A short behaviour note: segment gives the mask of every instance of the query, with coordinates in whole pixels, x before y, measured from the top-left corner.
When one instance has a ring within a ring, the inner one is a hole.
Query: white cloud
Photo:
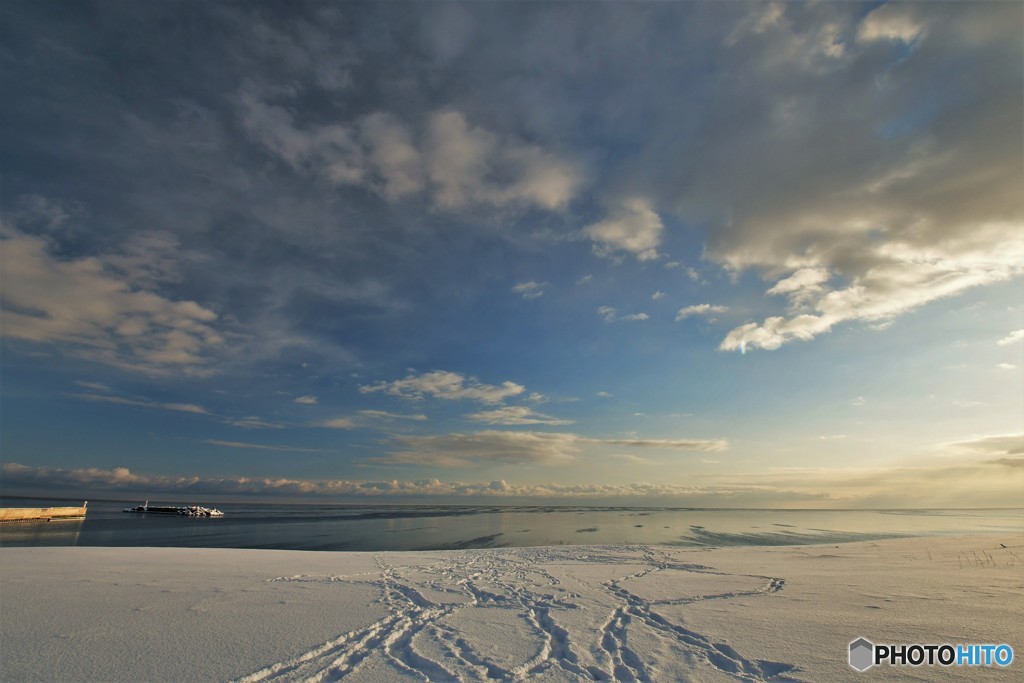
[[[186,403],[164,403],[160,406],[171,411],[186,412],[196,414],[209,414],[207,410],[198,405]]]
[[[371,410],[361,410],[357,411],[359,415],[371,418],[389,420],[398,420],[425,421],[428,419],[426,415],[420,414],[401,414],[378,410]]]
[[[600,391],[596,393],[596,397],[597,396],[601,398],[610,398],[614,396],[612,393],[605,391]]]
[[[983,407],[986,405],[984,402],[972,400],[962,400],[958,399],[952,401],[952,405],[959,408],[971,409]]]
[[[680,309],[677,314],[675,320],[680,321],[693,316],[703,316],[726,312],[727,308],[723,306],[704,303],[702,304],[692,305]]]
[[[997,368],[1005,370],[1012,370],[1017,368],[1016,364],[1006,363],[1000,363],[996,365]]]
[[[618,252],[629,252],[641,261],[655,260],[660,256],[657,249],[661,242],[663,223],[646,199],[632,198],[626,200],[605,220],[589,225],[583,229],[583,234],[594,242],[594,252],[601,256],[612,257]]]
[[[989,225],[991,245],[971,247],[965,244],[953,245],[951,241],[941,247],[925,247],[889,242],[871,249],[875,264],[856,277],[844,288],[830,291],[797,289],[814,313],[799,313],[789,318],[778,316],[767,318],[762,324],[748,323],[732,330],[719,346],[723,350],[744,350],[755,347],[771,350],[793,340],[809,340],[843,322],[858,321],[881,324],[931,301],[955,295],[969,288],[1004,281],[1024,272],[1024,243],[1014,237],[1010,226],[995,228]],[[990,231],[1001,232],[1003,236],[993,235]]]
[[[245,429],[281,429],[285,427],[282,424],[268,421],[256,416],[247,416],[240,418],[222,418],[222,421],[233,426]]]
[[[372,460],[378,462],[456,467],[502,463],[506,464],[523,463],[561,464],[574,460],[585,446],[607,446],[711,452],[721,451],[729,448],[726,439],[702,440],[674,439],[599,439],[568,433],[553,433],[522,431],[499,431],[489,430],[472,433],[454,433],[439,435],[405,435],[393,437],[399,449],[385,457]]]
[[[75,380],[74,384],[93,391],[108,392],[107,393],[114,391],[111,387],[103,383],[79,380]]]
[[[357,411],[355,416],[341,416],[313,423],[312,426],[322,428],[347,430],[362,429],[381,429],[397,420],[421,422],[428,420],[427,416],[422,414],[409,414],[395,413],[379,410],[368,409]]]
[[[0,229],[0,273],[3,279],[4,304],[0,314],[0,331],[4,336],[35,343],[52,344],[73,355],[131,370],[154,375],[177,373],[200,375],[213,373],[211,353],[223,344],[224,338],[216,328],[217,314],[193,301],[173,301],[149,288],[148,275],[139,282],[113,264],[118,260],[108,255],[74,258],[58,258],[51,253],[51,245],[43,238],[22,233],[4,224]]]
[[[658,300],[665,297],[666,293],[660,290],[658,290],[652,294],[652,300]]]
[[[308,480],[240,477],[156,476],[136,473],[124,467],[109,469],[86,467],[71,470],[6,463],[0,468],[6,488],[29,491],[45,489],[76,492],[102,490],[129,492],[151,491],[193,496],[260,495],[411,499],[417,497],[444,498],[485,498],[610,501],[618,499],[638,502],[659,500],[667,504],[700,507],[708,505],[720,506],[724,500],[734,507],[777,507],[814,505],[820,507],[946,507],[954,503],[1013,506],[1019,504],[1020,487],[1024,484],[1024,458],[1009,454],[1022,452],[1015,445],[1001,446],[994,444],[977,451],[1005,457],[964,466],[917,468],[794,468],[768,474],[722,475],[698,485],[682,485],[665,481],[604,484],[583,482],[571,484],[513,484],[501,479],[488,482],[441,481],[437,479],[403,480]],[[224,447],[249,448],[253,445],[223,441]]]
[[[780,280],[765,293],[769,295],[788,295],[795,306],[801,304],[812,298],[823,290],[822,285],[828,281],[831,276],[827,268],[801,268],[788,277]]]
[[[484,482],[441,481],[435,478],[412,481],[389,480],[367,481],[345,480],[309,480],[235,477],[215,478],[155,476],[135,473],[124,467],[110,469],[92,468],[67,469],[28,466],[16,463],[5,463],[1,468],[6,485],[23,488],[55,487],[72,490],[152,491],[217,495],[243,494],[342,497],[388,497],[397,498],[420,497],[483,497],[492,498],[603,499],[621,497],[644,499],[662,497],[677,500],[711,501],[726,498],[735,501],[737,495],[752,491],[754,487],[732,486],[688,486],[665,483],[597,484],[584,483],[568,485],[550,484],[511,484],[503,480]],[[217,442],[210,444],[236,448],[251,448],[255,446],[236,442]]]
[[[457,433],[423,436],[397,436],[393,438],[400,448],[382,460],[392,463],[459,467],[503,463],[507,464],[524,463],[559,464],[573,460],[580,451],[576,435],[527,432],[484,431],[473,433]]]
[[[577,280],[576,284],[579,285],[585,284],[593,280],[593,276],[590,274],[588,274],[583,276]]]
[[[1010,333],[996,342],[999,345],[1007,345],[1018,342],[1024,341],[1024,329],[1019,329]]]
[[[470,124],[462,112],[452,109],[440,109],[410,124],[389,113],[375,112],[350,122],[303,126],[296,123],[290,110],[267,102],[251,89],[243,89],[239,96],[243,123],[250,137],[295,170],[315,174],[335,184],[369,187],[391,201],[426,193],[435,207],[453,211],[474,205],[504,206],[514,204],[534,205],[549,210],[559,210],[567,206],[585,180],[578,166],[538,147]]]
[[[442,208],[456,208],[471,204],[487,203],[499,206],[515,202],[529,203],[551,210],[563,208],[571,199],[583,179],[577,169],[534,146],[503,138],[482,128],[470,126],[462,112],[448,109],[436,112],[430,116],[426,146],[427,171],[434,188],[435,203]]]
[[[861,23],[857,32],[857,41],[865,43],[883,40],[907,43],[912,43],[926,33],[924,25],[914,17],[915,9],[912,4],[897,3],[885,5],[877,8],[868,14]]]
[[[363,393],[381,392],[408,399],[419,400],[428,396],[448,400],[473,400],[488,404],[498,404],[506,399],[522,394],[526,388],[513,382],[507,381],[498,386],[480,383],[476,378],[464,376],[458,373],[445,371],[434,371],[418,375],[412,374],[401,380],[361,386],[359,390]]]
[[[642,465],[651,465],[656,464],[656,461],[632,454],[615,454],[608,457],[615,459],[625,461],[631,464]]]
[[[1016,433],[1014,434],[1007,434],[980,436],[961,441],[940,444],[940,449],[946,451],[967,452],[985,455],[1014,455],[1019,456],[1024,455],[1024,433]]]
[[[210,417],[230,426],[246,429],[282,429],[285,425],[268,421],[256,416],[249,416],[238,418],[218,415],[199,405],[190,403],[170,402],[160,402],[142,398],[128,398],[111,394],[83,393],[70,393],[66,395],[78,399],[93,402],[98,402],[188,413]]]
[[[312,395],[298,396],[294,400],[295,403],[306,405],[316,405],[318,401],[317,397]]]
[[[394,116],[384,113],[375,113],[362,118],[359,123],[359,130],[365,145],[365,154],[379,181],[377,188],[387,199],[398,199],[425,189],[426,182],[421,155],[414,145],[411,131]],[[367,174],[361,174],[361,180]]]
[[[359,426],[356,421],[349,417],[338,417],[315,423],[314,426],[324,428],[349,430],[358,428]]]
[[[643,164],[629,169],[650,179],[636,184],[655,205],[681,218],[709,225],[702,258],[723,266],[735,276],[755,268],[767,282],[765,290],[787,295],[800,310],[763,313],[754,324],[736,328],[722,341],[722,350],[769,349],[828,333],[845,323],[881,326],[921,306],[977,288],[1008,281],[1024,272],[1020,108],[1020,12],[1000,3],[928,3],[887,3],[864,15],[841,3],[784,3],[745,14],[724,53],[743,82],[764,86],[727,88],[708,107],[717,111],[761,110],[762,118],[724,118],[670,144],[666,135],[653,136],[643,151]],[[954,101],[931,98],[935,82],[963,95]],[[972,68],[949,70],[953,62]]]
[[[588,444],[622,446],[644,448],[716,452],[726,450],[728,446],[728,441],[724,439],[703,440],[683,439],[590,439],[581,437],[579,442]]]
[[[267,450],[283,452],[322,452],[322,449],[316,449],[286,446],[280,446],[221,440],[211,439],[207,439],[202,442],[212,445],[231,448],[244,449],[248,449]]]
[[[857,407],[865,405],[868,401],[862,396],[858,396],[850,401],[850,405]]]
[[[69,396],[82,400],[93,402],[100,402],[141,407],[205,415],[212,415],[209,411],[202,407],[194,404],[186,403],[160,402],[144,399],[132,399],[114,395],[82,393],[70,393]]]
[[[507,406],[491,410],[478,412],[466,415],[466,419],[496,425],[528,425],[532,424],[555,425],[563,425],[572,424],[571,420],[562,419],[536,412],[526,407],[518,406]]]
[[[602,317],[603,321],[607,323],[612,323],[618,321],[641,321],[648,320],[650,316],[643,312],[619,316],[615,307],[603,306],[597,309],[598,315]]]
[[[540,283],[533,281],[518,283],[510,290],[514,293],[519,294],[525,299],[530,300],[543,296],[544,292],[544,288],[548,286],[548,282]]]

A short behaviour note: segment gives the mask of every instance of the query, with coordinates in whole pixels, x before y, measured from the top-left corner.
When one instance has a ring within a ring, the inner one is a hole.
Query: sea
[[[245,503],[218,503],[223,518],[193,518],[123,512],[144,501],[89,501],[85,520],[0,524],[0,547],[33,546],[189,547],[279,549],[318,551],[397,551],[603,544],[702,547],[824,544],[915,536],[1013,532],[1024,532],[1024,509],[828,510],[573,506],[366,505]],[[82,501],[3,497],[0,502],[3,507],[36,507],[80,505]],[[182,501],[150,500],[150,505],[182,505]]]

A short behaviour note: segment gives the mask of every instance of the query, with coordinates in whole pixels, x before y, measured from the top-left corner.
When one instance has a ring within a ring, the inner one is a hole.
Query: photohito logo
[[[923,665],[960,666],[993,666],[1006,667],[1012,663],[1014,655],[1013,647],[1005,644],[876,644],[860,636],[849,644],[849,665],[857,671],[862,672],[876,665],[885,664],[892,666],[919,666]]]

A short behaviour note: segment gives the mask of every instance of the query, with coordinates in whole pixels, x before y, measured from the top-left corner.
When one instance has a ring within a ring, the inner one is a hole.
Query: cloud
[[[337,185],[352,185],[368,188],[393,201],[427,193],[434,207],[452,211],[478,205],[503,206],[515,204],[531,205],[552,211],[566,207],[583,183],[583,175],[577,166],[537,146],[469,124],[464,112],[449,108],[437,110],[408,122],[389,112],[373,112],[358,119],[326,124],[299,125],[290,109],[271,102],[251,88],[245,88],[237,95],[243,124],[251,138],[294,170],[315,175]]]
[[[601,398],[610,398],[614,396],[612,393],[605,391],[600,391],[596,393],[596,397],[597,396]]]
[[[111,392],[114,390],[108,385],[103,383],[79,380],[75,380],[74,384],[93,391],[107,392]]]
[[[883,324],[933,302],[1018,277],[1024,270],[1024,250],[1019,235],[1024,222],[1021,109],[1020,7],[955,3],[888,3],[864,15],[855,6],[832,3],[779,3],[748,12],[716,25],[708,39],[721,48],[715,53],[736,80],[698,80],[709,100],[695,111],[685,97],[665,94],[644,88],[646,128],[641,150],[617,171],[621,185],[647,198],[666,217],[708,226],[702,257],[738,275],[753,269],[765,280],[765,291],[790,297],[794,308],[783,315],[772,311],[730,332],[720,345],[724,350],[769,349],[826,334],[848,323]],[[697,120],[707,112],[732,113]],[[952,72],[949,63],[972,66]]]
[[[896,5],[888,4],[874,10],[867,15],[858,28],[856,39],[860,42],[867,43],[881,40],[902,42],[909,44],[924,36],[926,30],[923,24],[914,17],[915,12],[913,5]]]
[[[676,315],[676,321],[680,321],[693,316],[705,316],[718,313],[723,313],[728,310],[725,306],[704,303],[681,308]]]
[[[656,464],[656,461],[632,454],[615,454],[608,457],[627,462],[631,464],[642,465],[651,465]]]
[[[421,400],[426,397],[438,398],[448,400],[473,400],[488,404],[498,404],[506,399],[522,394],[526,388],[509,380],[498,386],[480,383],[476,378],[464,376],[458,373],[445,371],[434,371],[418,375],[412,374],[401,380],[361,386],[359,390],[363,393],[382,392],[391,395],[414,400]]]
[[[950,403],[955,407],[969,409],[978,408],[982,407],[986,405],[984,402],[971,400],[954,400]]]
[[[349,430],[358,428],[360,426],[356,421],[349,417],[338,417],[319,422],[314,424],[314,426],[324,428]]]
[[[112,395],[84,393],[68,393],[70,397],[92,402],[101,402],[173,411],[205,415],[212,415],[209,411],[198,405],[187,403],[159,402],[146,399],[133,399]]]
[[[159,406],[168,410],[198,414],[209,414],[207,410],[198,405],[185,403],[164,403]]]
[[[434,187],[436,205],[445,208],[456,208],[471,204],[487,203],[500,206],[516,202],[528,203],[550,210],[556,210],[567,206],[582,181],[582,176],[574,166],[547,153],[537,146],[522,143],[470,125],[460,111],[449,109],[432,113],[428,126],[427,141],[427,173]]]
[[[466,467],[496,464],[517,464],[521,463],[560,464],[573,460],[579,452],[578,436],[568,434],[555,434],[532,432],[483,431],[474,433],[455,433],[440,435],[414,436],[394,436],[398,450],[377,461],[398,464],[430,465],[444,467]]]
[[[563,425],[572,424],[573,421],[554,417],[533,411],[529,408],[520,406],[508,406],[487,411],[483,411],[466,415],[466,419],[496,425],[529,425],[533,424],[554,425]]]
[[[1024,340],[1024,329],[1019,329],[1010,333],[996,342],[999,345],[1007,345]]]
[[[425,421],[428,419],[426,415],[420,414],[400,414],[377,410],[358,410],[358,414],[365,417],[388,420],[400,420]]]
[[[368,409],[366,410],[359,410],[355,416],[341,416],[314,423],[313,427],[349,430],[366,428],[375,429],[381,429],[383,424],[391,423],[396,420],[417,421],[427,421],[427,416],[422,414],[406,414],[394,413],[386,411]]]
[[[658,300],[665,297],[666,293],[660,290],[656,290],[652,295],[652,300]]]
[[[318,402],[318,397],[311,395],[305,395],[294,398],[295,403],[306,405],[316,405]]]
[[[473,433],[454,433],[438,435],[406,435],[393,437],[398,449],[383,458],[376,458],[371,462],[457,467],[520,463],[563,464],[577,458],[585,446],[605,447],[609,446],[634,448],[715,452],[728,449],[728,442],[724,439],[701,440],[693,439],[606,439],[587,437],[576,434],[523,431],[502,431],[489,430]]]
[[[580,437],[580,442],[597,445],[630,446],[628,447],[716,452],[726,450],[729,442],[725,439],[703,440],[681,439],[590,439]]]
[[[945,451],[966,452],[982,455],[991,455],[1019,456],[1024,455],[1024,433],[983,436],[961,441],[941,444],[939,448]]]
[[[607,257],[613,257],[618,252],[632,253],[639,261],[647,261],[659,258],[658,248],[664,226],[659,216],[651,207],[647,200],[640,198],[632,198],[624,201],[614,210],[609,218],[587,226],[583,230],[583,234],[594,242],[593,248],[596,254]]]
[[[68,393],[67,395],[77,399],[93,402],[98,402],[188,413],[207,416],[231,426],[246,429],[282,429],[285,425],[268,421],[256,416],[247,416],[239,418],[218,415],[199,405],[190,403],[170,402],[162,402],[141,398],[128,398],[116,395],[88,393]]]
[[[858,396],[850,401],[850,405],[856,407],[862,406],[866,404],[867,400],[862,396]]]
[[[572,499],[597,501],[630,500],[637,502],[656,500],[695,505],[715,505],[727,500],[732,505],[744,503],[749,505],[799,501],[830,501],[824,494],[789,490],[777,491],[762,485],[727,484],[709,485],[683,485],[664,482],[607,484],[593,483],[558,484],[552,483],[522,484],[499,480],[484,482],[447,481],[424,479],[413,481],[391,480],[309,480],[278,478],[167,476],[139,474],[123,467],[108,469],[86,467],[71,470],[58,468],[32,467],[16,463],[5,463],[2,467],[3,481],[11,490],[112,491],[125,493],[154,492],[216,496],[239,495],[319,497],[326,498],[455,499],[459,498],[559,500]]]
[[[141,266],[125,269],[115,253],[69,258],[53,255],[54,245],[44,238],[23,233],[4,223],[0,228],[0,270],[3,276],[3,306],[0,312],[0,326],[3,336],[36,344],[50,344],[71,355],[151,375],[178,373],[189,375],[213,374],[213,354],[224,342],[224,336],[217,330],[217,313],[192,301],[168,299],[158,293],[149,281],[151,270],[144,276],[136,272]]]
[[[548,283],[541,283],[531,281],[517,284],[510,290],[514,293],[519,294],[525,299],[530,300],[543,296],[544,292],[544,288],[548,286]]]
[[[1006,363],[1000,363],[996,365],[997,368],[1005,370],[1012,370],[1017,368],[1016,364]]]
[[[678,484],[662,481],[607,484],[584,482],[569,484],[542,483],[520,484],[499,480],[484,482],[444,481],[437,479],[403,480],[307,480],[280,478],[169,476],[138,474],[124,467],[109,469],[87,467],[72,469],[27,466],[19,463],[4,463],[0,472],[6,490],[77,492],[106,490],[136,495],[143,491],[212,496],[238,495],[355,498],[428,499],[441,500],[458,498],[615,501],[656,502],[687,506],[780,507],[799,505],[828,508],[875,507],[885,508],[946,507],[955,502],[972,505],[1018,505],[1024,458],[1012,457],[972,465],[935,468],[798,468],[758,475],[720,475],[702,484]]]
[[[212,445],[231,448],[244,449],[248,449],[267,450],[283,452],[322,452],[322,449],[316,449],[286,446],[279,446],[241,442],[211,439],[207,439],[202,442]]]
[[[723,350],[745,350],[749,348],[775,349],[793,340],[809,340],[845,321],[863,321],[881,324],[931,301],[955,295],[969,288],[1004,281],[1024,272],[1024,243],[1009,239],[1011,226],[991,227],[988,232],[1001,233],[1006,237],[991,236],[1000,249],[964,247],[959,251],[946,245],[934,248],[891,243],[873,250],[878,262],[853,278],[849,285],[841,289],[829,290],[821,286],[824,268],[802,269],[776,284],[768,293],[778,293],[778,288],[789,291],[796,305],[807,303],[811,313],[796,312],[792,317],[773,316],[760,323],[747,323],[730,331],[719,347]],[[815,278],[800,275],[811,272]]]
[[[602,306],[597,309],[598,315],[602,317],[603,321],[607,323],[611,323],[619,321],[641,321],[648,320],[650,316],[646,313],[642,312],[619,316],[616,308],[606,306]]]
[[[285,425],[268,421],[256,416],[247,416],[240,418],[221,418],[223,422],[229,425],[245,429],[282,429]]]
[[[766,295],[788,295],[793,302],[798,305],[805,303],[823,290],[822,285],[828,281],[831,276],[827,268],[801,268],[788,277],[781,280],[767,290]]]

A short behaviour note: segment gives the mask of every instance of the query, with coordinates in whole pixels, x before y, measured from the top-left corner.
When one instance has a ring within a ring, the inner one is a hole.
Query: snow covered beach
[[[451,551],[360,553],[168,548],[5,548],[0,551],[0,651],[2,680],[349,680],[353,681],[530,679],[535,680],[851,680],[912,675],[918,680],[948,680],[957,673],[939,666],[897,670],[882,666],[859,675],[847,665],[848,643],[859,636],[886,643],[1009,643],[1019,655],[1008,668],[972,667],[971,678],[1006,681],[1020,675],[1022,608],[1024,604],[1024,534],[961,536],[940,536],[842,544],[708,549],[635,546],[575,546]]]

